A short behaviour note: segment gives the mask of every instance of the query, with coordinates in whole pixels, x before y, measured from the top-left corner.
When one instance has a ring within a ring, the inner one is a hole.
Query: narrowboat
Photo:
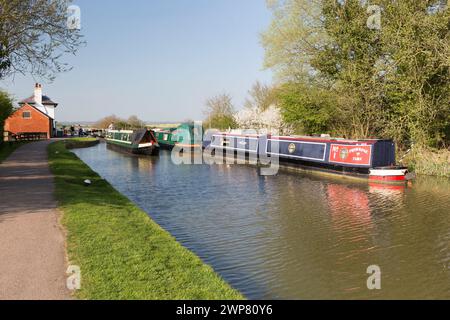
[[[158,142],[161,147],[167,149],[171,149],[177,146],[184,148],[192,148],[203,145],[201,143],[202,135],[198,128],[192,123],[184,123],[176,128],[162,129],[154,129],[155,135]]]
[[[154,133],[159,145],[160,145],[161,149],[171,149],[175,146],[176,140],[176,136],[172,133],[178,128],[168,128],[164,129],[153,129]]]
[[[108,145],[108,147],[114,150],[127,152],[129,153],[141,155],[157,155],[159,151],[159,145],[154,135],[152,130],[144,129],[138,130],[107,130],[105,139]]]
[[[350,140],[327,137],[293,136],[253,135],[246,135],[223,133],[217,133],[211,136],[210,147],[215,150],[228,150],[235,153],[248,154],[256,154],[260,157],[277,156],[281,165],[285,164],[289,166],[296,165],[321,170],[330,171],[334,173],[363,176],[374,182],[399,182],[407,180],[408,172],[406,168],[396,166],[395,153],[395,145],[392,140],[382,139]]]

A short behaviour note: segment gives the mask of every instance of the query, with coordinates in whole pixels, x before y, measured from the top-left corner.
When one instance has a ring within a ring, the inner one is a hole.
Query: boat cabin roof
[[[365,144],[374,144],[380,141],[392,141],[389,139],[366,139],[356,140],[340,138],[326,137],[300,136],[292,135],[294,136],[283,136],[267,135],[268,140],[269,139],[284,140],[296,142],[295,141],[306,141],[326,143],[334,142],[335,143],[358,144],[364,143]],[[259,138],[265,136],[260,134],[238,134],[218,132],[212,135],[215,136],[219,136],[240,137],[252,137]]]
[[[131,134],[135,132],[132,130],[107,130],[108,133],[122,133]]]

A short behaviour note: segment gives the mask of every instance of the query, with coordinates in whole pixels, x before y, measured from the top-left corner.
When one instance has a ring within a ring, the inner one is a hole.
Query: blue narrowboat
[[[224,133],[216,133],[211,136],[210,148],[244,154],[256,154],[260,157],[277,156],[281,163],[295,164],[342,173],[352,173],[369,175],[371,180],[380,181],[402,181],[406,180],[407,169],[395,166],[395,144],[392,140],[384,139],[350,140],[335,138],[300,136],[247,135]]]

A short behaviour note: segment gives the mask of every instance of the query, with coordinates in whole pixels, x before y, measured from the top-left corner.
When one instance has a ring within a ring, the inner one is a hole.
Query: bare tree
[[[216,116],[232,116],[234,113],[234,109],[231,96],[225,93],[209,98],[206,102],[206,108],[204,112],[207,117]]]
[[[69,65],[61,61],[61,57],[65,54],[75,54],[80,45],[84,44],[79,30],[68,27],[68,10],[71,0],[0,0],[0,79],[16,73],[24,74],[29,73],[52,80],[56,73],[67,71],[71,69]]]
[[[243,106],[250,109],[256,108],[262,112],[267,110],[270,106],[276,104],[276,96],[274,87],[263,84],[257,80],[249,91],[249,98],[247,98]]]
[[[95,127],[99,128],[100,129],[106,129],[110,126],[108,125],[119,123],[117,122],[123,121],[115,115],[110,115],[99,120],[95,123]]]
[[[221,94],[211,98],[206,101],[206,108],[204,111],[206,118],[205,127],[214,127],[220,129],[234,128],[236,125],[234,118],[234,112],[235,112],[231,96],[228,94]]]
[[[127,121],[128,125],[133,129],[137,129],[144,128],[145,126],[145,122],[140,119],[135,115],[133,115],[129,117]]]

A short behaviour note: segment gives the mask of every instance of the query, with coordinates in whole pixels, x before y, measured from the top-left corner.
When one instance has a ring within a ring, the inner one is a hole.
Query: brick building
[[[42,95],[42,86],[39,84],[35,84],[34,95],[19,102],[19,108],[14,111],[14,112],[5,122],[4,130],[10,134],[18,136],[23,135],[36,135],[41,137],[45,137],[48,139],[54,136],[55,128],[55,110],[58,104],[52,101],[48,96]]]

